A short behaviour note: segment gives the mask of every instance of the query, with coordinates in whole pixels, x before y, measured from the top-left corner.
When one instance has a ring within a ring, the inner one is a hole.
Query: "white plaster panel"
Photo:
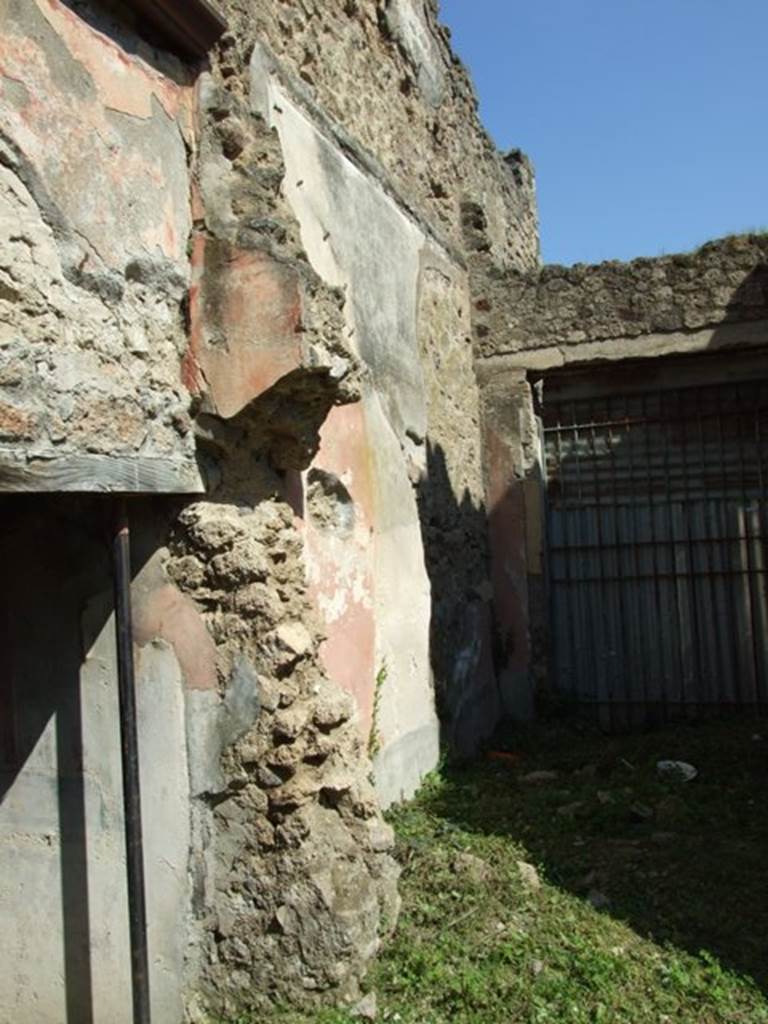
[[[439,742],[429,655],[431,599],[417,506],[404,449],[412,447],[412,438],[425,438],[427,426],[426,394],[417,338],[417,303],[420,257],[426,241],[422,232],[371,176],[365,174],[299,109],[274,80],[268,83],[269,115],[280,135],[286,169],[284,188],[301,227],[302,240],[313,268],[329,285],[346,288],[346,313],[352,343],[371,373],[363,400],[374,494],[373,571],[376,633],[374,673],[387,666],[375,727],[383,747],[376,760],[377,792],[384,805],[413,794],[423,776],[437,763]],[[264,63],[257,61],[252,68],[254,89],[264,103]]]
[[[277,85],[271,85],[271,118],[280,135],[286,167],[285,191],[300,224],[302,241],[313,267],[327,283],[347,289],[346,312],[354,344],[371,371],[375,388],[381,392],[388,416],[399,437],[410,431],[423,437],[427,428],[423,378],[416,339],[416,302],[420,252],[425,241],[422,233],[375,181],[365,174],[320,132]]]
[[[0,913],[4,938],[0,970],[0,1024],[73,1024],[71,1012],[85,1013],[89,1003],[94,1024],[130,1024],[132,1016],[116,669],[114,658],[114,620],[110,616],[87,655],[80,676],[83,744],[83,780],[57,776],[56,721],[52,716],[0,804]],[[143,648],[137,666],[137,683],[152,1015],[163,1024],[180,1024],[183,1016],[182,989],[188,908],[189,803],[181,673],[173,651],[162,643]],[[71,976],[71,961],[86,953],[77,946],[87,943],[90,954],[90,996],[81,969],[76,983]],[[87,898],[76,909],[69,905],[69,924],[64,911],[72,894],[73,872]],[[82,804],[85,846],[77,814]],[[83,921],[73,933],[73,911]]]

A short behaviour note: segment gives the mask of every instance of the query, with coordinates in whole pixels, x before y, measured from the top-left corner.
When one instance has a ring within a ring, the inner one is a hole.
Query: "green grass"
[[[761,726],[742,722],[679,727],[623,739],[605,738],[584,725],[561,724],[508,734],[499,744],[520,755],[519,761],[490,761],[430,778],[415,801],[390,813],[398,838],[403,909],[396,935],[368,978],[379,997],[379,1020],[401,1024],[732,1024],[768,1024],[768,742],[752,739]],[[269,1019],[279,1024],[345,1024],[353,1019],[342,1009],[301,1014],[276,1013]],[[692,783],[659,778],[654,765],[660,758],[686,759],[697,766],[700,776]],[[537,866],[543,884],[537,891],[523,884],[517,862],[522,860]],[[541,784],[522,783],[520,776],[536,769],[557,770],[557,779]],[[467,871],[459,856],[468,853],[484,862]],[[610,902],[599,911],[588,901],[597,891]]]

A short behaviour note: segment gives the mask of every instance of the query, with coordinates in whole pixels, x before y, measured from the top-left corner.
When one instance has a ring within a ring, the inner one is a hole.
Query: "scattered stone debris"
[[[474,882],[481,883],[489,881],[493,876],[493,869],[485,860],[472,854],[463,851],[455,856],[452,866],[454,873],[464,875]]]
[[[683,782],[689,782],[696,778],[698,774],[698,770],[688,762],[673,760],[659,760],[656,765],[658,773],[663,776],[671,777]]]
[[[375,1021],[378,1016],[378,1006],[376,993],[372,991],[366,995],[355,1005],[351,1011],[352,1017],[367,1021]]]
[[[535,770],[520,776],[518,781],[528,784],[538,784],[553,781],[559,778],[559,772],[550,770]]]
[[[520,876],[521,880],[526,887],[533,891],[538,891],[541,887],[541,880],[538,872],[535,866],[525,861],[517,861],[516,863]]]

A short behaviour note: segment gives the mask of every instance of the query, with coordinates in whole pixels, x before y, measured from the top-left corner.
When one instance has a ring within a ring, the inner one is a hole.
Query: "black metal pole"
[[[150,1024],[149,979],[139,771],[138,744],[130,588],[131,579],[129,523],[125,499],[119,499],[112,542],[119,698],[128,899],[134,1024]]]

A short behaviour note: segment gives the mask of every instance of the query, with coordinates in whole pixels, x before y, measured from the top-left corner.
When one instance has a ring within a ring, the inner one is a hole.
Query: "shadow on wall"
[[[721,706],[768,706],[768,595],[766,591],[768,372],[763,363],[768,342],[768,266],[757,266],[734,292],[723,321],[714,331],[706,354],[594,366],[545,379],[544,419],[549,441],[548,541],[554,690],[569,699],[598,706],[603,726],[611,730],[694,716]]]
[[[190,86],[195,76],[185,64],[168,51],[168,40],[152,26],[148,20],[133,9],[134,5],[122,0],[70,0],[62,0],[63,5],[70,9],[94,30],[114,41],[121,50],[128,55],[138,57],[166,77],[174,81],[177,85]]]
[[[35,936],[56,933],[50,941],[59,943],[56,921],[62,919],[66,1020],[80,1024],[95,1024],[93,1006],[91,912],[89,908],[89,865],[86,820],[86,776],[81,671],[91,643],[102,632],[112,611],[111,527],[110,502],[95,498],[59,495],[6,495],[0,502],[0,554],[5,592],[0,627],[0,834],[6,881],[6,929],[11,927],[10,915],[31,927],[29,956],[35,954]],[[47,857],[47,849],[58,850],[61,907],[51,906],[52,893],[39,891],[39,861],[23,849],[30,840]],[[109,752],[121,749],[118,717],[104,724],[109,735],[94,738]],[[133,543],[133,576],[152,551]],[[16,969],[9,959],[6,970]]]
[[[757,325],[764,321],[768,321],[768,261],[754,267],[734,291],[727,305],[724,319],[715,331],[708,349],[713,351],[733,345],[733,325],[739,324],[744,325],[755,324],[758,330]],[[763,328],[763,344],[768,345],[768,335]]]
[[[476,504],[466,489],[460,498],[454,493],[443,448],[427,441],[427,473],[420,479],[416,492],[427,570],[431,586],[430,656],[441,728],[442,747],[450,756],[461,758],[471,756],[497,724],[500,705],[493,658],[488,545],[488,519],[484,504]]]

